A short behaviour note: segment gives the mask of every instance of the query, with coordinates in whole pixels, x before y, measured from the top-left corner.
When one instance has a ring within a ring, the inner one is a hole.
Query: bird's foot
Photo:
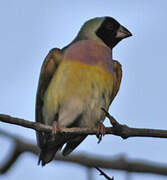
[[[100,143],[102,139],[102,138],[106,133],[106,129],[104,125],[102,124],[104,123],[99,122],[98,124],[97,131],[97,135],[96,135],[98,139],[98,143]]]
[[[55,134],[61,130],[57,121],[54,121],[52,127],[52,134]]]

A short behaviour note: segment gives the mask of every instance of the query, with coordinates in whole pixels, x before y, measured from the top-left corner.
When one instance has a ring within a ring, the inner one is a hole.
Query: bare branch
[[[3,136],[8,138],[13,139],[14,143],[14,147],[10,153],[10,154],[6,159],[5,157],[6,161],[2,167],[0,167],[0,174],[4,174],[10,170],[10,169],[15,163],[21,154],[26,152],[30,152],[36,155],[38,155],[39,150],[38,147],[33,144],[29,143],[27,143],[23,140],[7,132],[0,129],[0,136]]]
[[[164,165],[156,163],[145,161],[133,160],[129,160],[123,157],[116,158],[96,157],[92,157],[92,155],[74,154],[70,156],[65,157],[59,154],[57,154],[55,158],[56,163],[58,161],[69,163],[74,163],[83,166],[87,168],[92,168],[97,167],[107,169],[121,170],[129,172],[144,173],[149,173],[167,176],[167,165]],[[3,135],[13,139],[16,143],[15,142],[15,147],[12,154],[9,156],[5,164],[1,167],[0,168],[0,174],[6,173],[12,166],[16,161],[19,156],[23,153],[28,152],[38,155],[39,151],[38,147],[36,145],[29,143],[26,142],[20,138],[14,136],[7,133],[2,130],[0,130],[0,135]]]
[[[125,139],[129,137],[152,137],[163,138],[167,138],[167,130],[151,129],[134,128],[128,127],[129,126],[119,124],[113,117],[108,114],[106,115],[110,118],[110,122],[115,126],[111,127],[107,127],[106,130],[106,134],[111,134],[119,136]],[[8,115],[0,114],[0,121],[8,123],[17,125],[36,130],[36,131],[51,132],[52,128],[51,126],[48,126],[40,123],[28,121],[23,119],[12,117]],[[83,128],[61,128],[61,132],[59,133],[74,134],[79,134],[94,135],[97,133],[97,129]],[[116,121],[115,125],[112,123],[111,119],[113,119]]]

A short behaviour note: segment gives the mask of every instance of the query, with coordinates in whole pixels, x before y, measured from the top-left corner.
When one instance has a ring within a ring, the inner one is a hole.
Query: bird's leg
[[[97,128],[97,135],[96,135],[99,140],[98,139],[98,143],[100,143],[102,139],[102,135],[103,137],[106,133],[106,130],[104,124],[101,122],[99,122]]]
[[[52,130],[52,134],[55,134],[61,130],[57,121],[53,121]]]

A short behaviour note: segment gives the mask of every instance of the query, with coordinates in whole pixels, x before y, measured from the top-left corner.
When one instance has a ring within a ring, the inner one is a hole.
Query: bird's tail
[[[58,150],[60,150],[65,143],[66,143],[66,139],[63,135],[57,134],[57,136],[56,134],[52,140],[48,139],[48,141],[46,143],[41,149],[39,157],[38,164],[39,165],[41,164],[43,166],[53,160],[55,155],[56,154]]]
[[[63,153],[61,153],[65,156],[69,154],[83,141],[87,136],[88,135],[76,135],[72,137],[68,140],[66,145],[64,149],[63,148]]]
[[[56,135],[55,136],[54,141],[50,141],[46,143],[46,145],[42,148],[39,156],[38,165],[42,164],[41,165],[43,166],[53,160],[58,150],[61,150],[62,146],[66,143],[66,145],[64,149],[62,154],[65,156],[70,154],[87,136],[88,135],[73,135],[66,137],[62,135],[58,134]]]

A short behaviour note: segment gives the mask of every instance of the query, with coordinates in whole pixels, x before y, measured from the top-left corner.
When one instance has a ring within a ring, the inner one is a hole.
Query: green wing
[[[38,86],[36,98],[36,107],[35,116],[36,122],[39,122],[45,124],[43,117],[42,111],[43,107],[43,102],[44,94],[52,77],[54,73],[57,69],[61,61],[62,57],[62,52],[60,49],[54,48],[48,54],[43,63],[41,70]],[[37,141],[39,146],[42,147],[44,144],[45,139],[43,138],[45,134],[37,132]]]

